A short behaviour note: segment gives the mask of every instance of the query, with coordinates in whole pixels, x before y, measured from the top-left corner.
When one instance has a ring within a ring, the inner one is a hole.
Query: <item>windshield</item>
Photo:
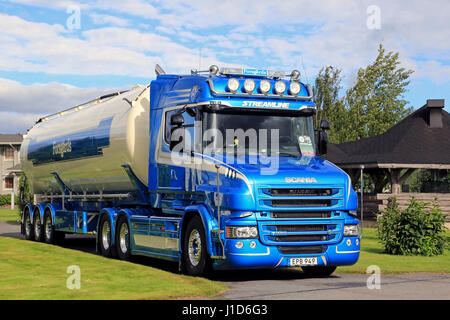
[[[241,155],[249,155],[274,156],[274,155],[295,157],[308,156],[314,156],[314,140],[313,117],[302,115],[271,115],[266,112],[262,113],[253,112],[249,113],[238,112],[232,113],[215,113],[205,112],[203,119],[203,131],[206,135],[203,144],[204,153],[217,154],[223,153]]]

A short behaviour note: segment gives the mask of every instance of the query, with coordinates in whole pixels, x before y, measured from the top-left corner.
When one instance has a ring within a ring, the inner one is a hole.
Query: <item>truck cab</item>
[[[201,73],[194,71],[188,76],[160,75],[151,84],[149,180],[150,201],[167,217],[178,218],[179,242],[175,256],[180,256],[189,273],[200,274],[209,262],[215,269],[264,268],[300,266],[309,272],[330,273],[336,266],[353,264],[358,260],[360,240],[356,216],[357,198],[348,175],[336,166],[317,155],[326,151],[326,136],[327,122],[323,121],[323,128],[314,130],[313,121],[316,111],[310,87],[300,82],[295,70],[286,81],[283,73],[264,70],[227,68],[219,70],[212,65],[209,72]],[[189,226],[193,218],[197,228]]]

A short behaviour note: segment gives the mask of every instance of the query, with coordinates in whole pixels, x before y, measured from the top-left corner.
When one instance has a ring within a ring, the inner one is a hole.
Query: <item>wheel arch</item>
[[[215,223],[214,223],[208,210],[202,205],[196,206],[190,206],[186,208],[182,219],[180,223],[180,230],[179,241],[180,255],[183,255],[183,250],[184,236],[186,228],[190,220],[196,216],[199,216],[202,222],[205,233],[206,239],[206,245],[209,256],[213,256],[214,254],[212,247],[212,234],[211,230],[215,227]]]

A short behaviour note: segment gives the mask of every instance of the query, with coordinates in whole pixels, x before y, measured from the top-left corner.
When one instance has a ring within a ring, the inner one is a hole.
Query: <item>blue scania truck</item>
[[[359,221],[356,216],[357,199],[348,174],[319,156],[326,153],[328,121],[322,120],[319,128],[312,127],[316,111],[311,86],[300,82],[300,73],[295,70],[289,74],[275,71],[244,68],[219,68],[213,65],[206,71],[193,70],[187,75],[168,75],[157,65],[155,70],[157,77],[150,84],[103,96],[83,104],[40,119],[25,135],[21,150],[21,161],[33,198],[22,210],[22,233],[26,239],[54,243],[64,238],[65,234],[96,235],[97,251],[105,256],[128,259],[133,255],[144,255],[178,262],[181,271],[191,275],[200,275],[210,270],[249,268],[301,267],[306,274],[328,276],[338,267],[356,263],[360,250]]]

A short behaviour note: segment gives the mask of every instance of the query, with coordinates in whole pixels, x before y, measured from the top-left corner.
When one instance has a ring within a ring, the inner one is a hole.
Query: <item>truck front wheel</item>
[[[186,273],[190,275],[197,276],[201,275],[209,271],[211,263],[209,257],[207,253],[206,242],[206,238],[205,233],[201,219],[197,215],[189,221],[184,233],[184,237],[183,255],[184,265]]]
[[[302,267],[303,272],[309,277],[327,277],[331,275],[335,270],[337,266],[310,266],[306,267]]]

